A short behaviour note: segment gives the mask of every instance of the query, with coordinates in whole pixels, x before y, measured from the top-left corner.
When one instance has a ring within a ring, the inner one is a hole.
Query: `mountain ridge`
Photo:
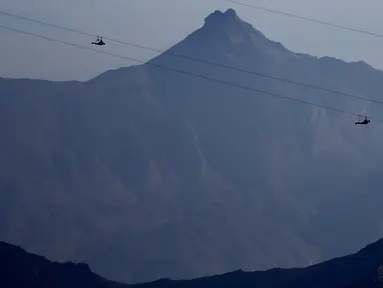
[[[86,263],[55,263],[48,260],[44,257],[29,253],[19,247],[0,241],[0,265],[1,269],[0,282],[6,287],[10,286],[19,288],[26,287],[65,287],[81,287],[85,286],[90,288],[99,287],[148,287],[152,288],[163,287],[252,287],[278,288],[303,287],[309,288],[320,287],[336,288],[366,287],[383,287],[381,269],[383,261],[383,239],[369,245],[353,254],[333,259],[305,268],[285,269],[275,268],[264,271],[246,272],[238,270],[218,275],[186,280],[159,279],[151,282],[132,285],[119,283],[105,279],[93,273]]]
[[[260,36],[259,40],[262,41],[263,45],[271,45],[268,47],[276,47],[291,54],[296,57],[303,57],[314,60],[321,61],[331,60],[340,61],[340,63],[355,65],[361,65],[366,67],[375,71],[383,72],[382,70],[373,67],[367,63],[361,60],[355,61],[348,61],[334,57],[328,56],[319,56],[303,53],[298,53],[288,49],[280,42],[269,39],[252,25],[240,19],[235,10],[230,8],[225,11],[217,10],[206,17],[204,25],[188,35],[185,39],[179,42],[152,59],[147,61],[144,65],[157,64],[156,59],[159,58],[168,56],[178,58],[176,55],[189,57],[187,53],[177,53],[177,50],[183,50],[177,47],[186,44],[186,41],[189,46],[192,38],[197,37],[215,37],[211,35],[218,32],[228,37],[229,29],[232,28],[239,34],[255,34]],[[113,73],[131,67],[137,67],[143,64],[128,66],[102,72],[99,76],[106,73],[111,72]],[[206,60],[203,56],[200,58],[194,58],[197,60]],[[256,68],[248,70],[257,72]],[[207,61],[210,62],[213,66],[215,61]],[[85,82],[91,81],[98,76],[97,76]],[[254,46],[258,46],[256,42],[253,42]],[[192,58],[187,60],[193,62]],[[236,66],[232,66],[233,68],[237,68]]]

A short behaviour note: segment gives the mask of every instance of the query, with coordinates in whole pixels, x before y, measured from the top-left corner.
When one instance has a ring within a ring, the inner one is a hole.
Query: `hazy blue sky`
[[[49,22],[160,49],[166,49],[203,25],[203,18],[216,9],[225,10],[233,7],[242,19],[250,23],[272,40],[279,41],[291,50],[319,56],[327,55],[348,60],[363,60],[377,68],[383,69],[383,39],[368,36],[269,13],[225,2],[221,0],[57,0],[1,0],[0,9]],[[26,77],[59,80],[77,79],[86,80],[106,70],[132,64],[127,61],[36,39],[0,29],[1,42],[0,77]],[[270,8],[367,30],[383,34],[383,23],[381,16],[383,0],[288,0],[241,0],[247,3],[265,6]],[[87,46],[93,39],[75,34],[17,20],[0,15],[0,25],[5,25]],[[103,48],[107,51],[137,58],[144,61],[156,55],[150,52],[114,43]]]

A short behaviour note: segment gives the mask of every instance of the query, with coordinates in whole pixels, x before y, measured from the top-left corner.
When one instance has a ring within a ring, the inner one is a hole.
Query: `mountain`
[[[382,162],[383,133],[382,126],[374,120],[366,127],[355,126],[353,117],[252,91],[203,79],[207,77],[348,111],[379,117],[380,105],[366,102],[186,59],[175,54],[222,64],[369,98],[382,100],[383,73],[361,62],[348,63],[328,57],[321,58],[292,52],[281,44],[273,41],[239,18],[233,9],[223,12],[217,11],[206,17],[204,25],[164,53],[143,65],[108,71],[86,82],[54,82],[24,79],[0,79],[0,239],[60,262],[72,261],[88,263],[92,270],[106,278],[128,283],[146,282],[161,278],[188,279],[240,269],[251,271],[276,267],[299,267],[351,253],[359,247],[376,240],[382,233]]]
[[[43,257],[29,253],[18,247],[0,241],[0,266],[1,270],[0,279],[1,287],[13,287],[17,288],[28,287],[44,288],[53,287],[63,288],[82,287],[126,288],[130,287],[145,288],[159,288],[166,287],[170,288],[237,287],[282,288],[314,288],[318,287],[339,288],[362,288],[383,287],[382,275],[381,270],[383,266],[383,240],[379,240],[354,254],[334,259],[309,267],[297,269],[283,269],[277,268],[265,271],[245,272],[240,270],[224,274],[190,280],[176,281],[168,279],[163,279],[148,283],[132,285],[126,285],[107,280],[93,273],[87,264],[81,263],[58,263],[52,262]]]

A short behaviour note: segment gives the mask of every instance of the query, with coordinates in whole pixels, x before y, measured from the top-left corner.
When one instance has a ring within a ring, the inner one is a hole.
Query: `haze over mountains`
[[[303,266],[352,252],[382,235],[382,159],[382,125],[374,121],[366,127],[355,127],[353,118],[321,109],[208,81],[145,65],[141,65],[107,72],[87,82],[53,82],[23,79],[15,80],[0,78],[0,239],[58,261],[86,261],[95,272],[111,279],[131,283],[148,281],[160,278],[192,278],[240,269],[251,270],[279,267]],[[217,11],[206,17],[204,26],[173,47],[168,52],[206,60],[370,98],[382,100],[383,74],[362,62],[348,63],[328,57],[322,58],[293,53],[280,44],[268,40],[263,34],[239,19],[233,9],[224,12]],[[380,117],[382,106],[259,77],[163,54],[151,60],[148,64],[160,65],[354,112]]]

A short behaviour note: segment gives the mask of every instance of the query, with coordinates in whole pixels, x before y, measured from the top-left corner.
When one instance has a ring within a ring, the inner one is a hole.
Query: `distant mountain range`
[[[304,266],[351,253],[382,236],[383,200],[381,172],[383,168],[383,126],[374,120],[367,126],[354,126],[355,119],[346,115],[158,68],[162,66],[349,111],[380,117],[383,106],[367,102],[169,55],[177,54],[374,99],[383,100],[383,73],[361,62],[348,63],[328,57],[320,58],[292,52],[279,43],[271,41],[229,9],[225,12],[217,11],[206,17],[204,25],[163,54],[142,65],[108,71],[87,82],[54,82],[24,79],[0,79],[0,239],[56,261],[72,261],[88,263],[92,270],[106,278],[127,283],[148,282],[159,278],[188,279],[240,269],[253,271],[278,267],[287,268]],[[224,277],[254,275],[239,272]],[[263,275],[278,275],[279,269]],[[295,269],[283,275],[294,275]]]
[[[127,285],[107,280],[92,272],[87,264],[70,262],[64,263],[58,263],[52,262],[43,257],[29,253],[18,247],[0,241],[0,287],[27,288],[27,287],[44,288],[56,287],[61,288],[72,288],[81,287],[94,288],[98,287],[111,288],[126,288],[130,287],[145,288],[177,288],[232,287],[243,288],[247,287],[268,288],[315,288],[319,287],[334,288],[362,288],[383,287],[383,239],[351,255],[330,260],[310,267],[297,269],[283,269],[277,268],[266,271],[249,272],[239,271],[191,280],[175,281],[168,279],[157,280],[153,282],[134,285]]]

